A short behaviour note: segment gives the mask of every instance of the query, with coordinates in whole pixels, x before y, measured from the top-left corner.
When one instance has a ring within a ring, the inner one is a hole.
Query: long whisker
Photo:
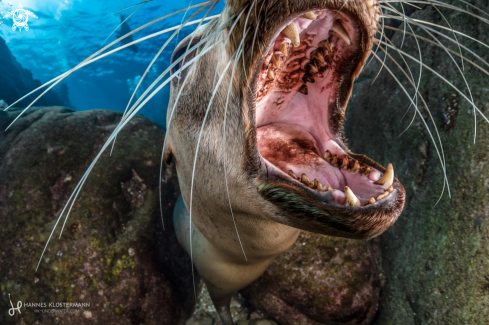
[[[5,111],[12,107],[16,104],[34,93],[50,84],[55,83],[55,85],[64,79],[72,73],[80,68],[96,61],[92,59],[98,56],[98,55],[124,39],[158,22],[168,18],[181,12],[189,8],[175,11],[152,21],[128,33],[107,45],[103,48],[91,55],[86,59],[70,70],[55,78],[49,81],[27,94],[10,105],[3,110]],[[108,53],[113,53],[143,41],[167,32],[178,27],[174,27],[164,31],[158,32],[142,38],[136,41],[132,42],[120,47]],[[203,3],[200,3],[193,6],[189,9],[197,8],[219,0],[210,0]],[[33,101],[29,107],[33,105],[39,98],[53,87],[53,85],[45,92],[35,100]],[[20,117],[25,111],[24,111],[17,117]]]
[[[416,103],[417,106],[418,102],[418,98],[419,88],[421,83],[422,73],[422,65],[420,65],[420,71],[419,75],[418,82],[417,84],[414,84],[414,75],[413,75],[408,63],[406,61],[402,55],[402,54],[398,52],[401,58],[405,64],[408,70],[410,77],[410,79],[414,85],[415,89],[415,93],[413,97],[413,101],[411,101],[412,103],[415,99]],[[420,61],[422,60],[422,53],[421,48],[419,44],[416,39],[416,41],[419,53]],[[406,112],[403,117],[404,118],[409,111],[410,107],[411,109],[412,104],[410,103],[410,104]],[[393,42],[388,38],[384,38],[391,44],[394,46]],[[413,122],[416,115],[416,110],[415,110],[413,118],[411,122],[412,123]],[[412,30],[412,27],[408,24],[410,29]],[[388,55],[387,51],[385,51],[386,53],[384,54]],[[380,48],[380,42],[378,42],[379,46]],[[394,48],[397,50],[397,47]],[[391,57],[390,54],[389,57]]]
[[[215,43],[197,56],[183,65],[180,69],[176,71],[169,77],[147,98],[138,106],[138,108],[132,111],[122,124],[120,124],[116,127],[88,168],[80,180],[69,198],[55,224],[52,231],[49,236],[37,265],[36,270],[37,271],[54,232],[63,216],[64,213],[69,206],[60,236],[61,236],[64,227],[75,202],[85,182],[93,168],[100,158],[102,154],[107,148],[116,136],[147,102],[170,82],[175,77],[182,71],[195,63],[203,55],[219,44]],[[180,63],[180,60],[176,60],[163,74],[167,74],[174,66]]]
[[[200,8],[183,23],[178,26],[180,26],[169,38],[160,49],[154,57],[143,74],[133,92],[123,113],[123,116],[125,116],[128,109],[140,86],[144,80],[148,72],[164,50],[173,39],[186,25],[190,21],[203,10],[209,6],[203,6]],[[218,2],[214,2],[210,7],[203,18],[204,20],[208,15]],[[116,140],[115,138],[111,150],[111,156]],[[201,20],[197,28],[205,21]],[[191,43],[190,41],[189,47]]]
[[[473,106],[478,113],[489,123],[489,120],[481,110],[459,89],[444,77],[435,70],[430,67],[424,63],[422,63],[424,68],[430,71],[431,72],[452,88],[459,94],[469,103]],[[407,53],[403,51],[399,50],[406,57],[414,61],[415,62],[420,63],[419,60],[418,60]],[[392,48],[393,48],[392,45],[388,44],[389,43],[381,42],[386,46]]]
[[[154,1],[152,0],[145,0],[147,1],[140,2],[124,8],[111,13],[111,15],[118,13],[125,10],[141,4],[143,4],[143,5],[149,2]]]
[[[460,56],[460,54],[450,49],[446,49],[449,51],[454,55],[455,55],[461,58],[483,72],[489,75],[489,71],[486,70],[472,61],[465,57]],[[412,36],[441,48],[442,46],[433,41],[418,35],[407,32],[409,33],[406,34]],[[489,63],[486,61],[481,57],[474,52],[467,48],[462,45],[461,45],[464,49],[473,55],[478,59],[484,63],[485,65],[489,66]],[[386,28],[395,31],[402,31],[400,29],[388,26],[386,26]]]
[[[5,129],[7,130],[38,100],[46,93],[60,82],[69,75],[75,71],[81,68],[99,60],[112,54],[116,52],[122,51],[124,49],[133,45],[161,35],[170,32],[180,27],[176,26],[152,34],[127,44],[105,53],[88,61],[85,61],[76,67],[60,76],[45,84],[56,82],[52,85],[40,95],[16,117],[10,125]],[[5,109],[6,111],[15,104],[28,96],[39,89],[43,87],[42,85],[41,87],[26,95]],[[201,21],[200,19],[186,24],[188,26],[199,23]],[[203,19],[206,20],[212,20],[220,15],[216,15]]]
[[[230,197],[227,173],[226,157],[227,151],[226,147],[227,143],[226,130],[227,114],[230,96],[233,84],[234,78],[238,63],[239,63],[239,59],[235,59],[234,65],[233,67],[227,95],[224,113],[223,134],[223,156],[224,154],[223,160],[226,190],[231,213],[232,218],[240,246],[242,250],[245,259],[247,262],[247,257],[242,243],[240,237],[232,207],[231,199]],[[243,61],[245,60],[244,53],[244,43],[247,33],[246,29],[243,34],[243,37],[237,51],[237,58],[241,57]],[[246,28],[248,20],[248,16],[244,27]],[[253,4],[249,11],[253,10]],[[254,38],[256,35],[256,29],[255,32]],[[252,45],[252,52],[253,50],[253,44]]]
[[[487,24],[489,24],[489,20],[479,15],[470,12],[461,8],[445,3],[435,0],[426,1],[420,0],[397,0],[393,1],[387,0],[382,0],[378,2],[381,3],[398,3],[400,2],[408,4],[413,4],[415,3],[433,5],[433,3],[435,3],[440,7],[442,7],[454,10],[474,17]]]
[[[454,30],[451,26],[449,22],[445,16],[436,5],[432,5],[432,6],[441,16],[447,24],[449,27],[455,39],[457,45],[459,49],[460,55],[462,58],[461,62],[462,66],[462,70],[465,70],[464,66],[462,50],[461,49],[460,44],[456,35],[454,32]],[[428,0],[430,1],[432,0]]]
[[[418,111],[418,115],[420,118],[423,124],[427,130],[430,137],[437,153],[439,159],[442,166],[442,170],[444,175],[444,187],[447,186],[449,197],[451,197],[449,183],[448,178],[446,173],[445,160],[438,148],[438,146],[430,130],[428,125],[419,110],[415,103],[413,102],[414,107]],[[385,66],[385,68],[389,73],[395,80],[399,85],[408,98],[412,101],[410,95],[399,80],[395,75],[390,69],[389,67]],[[378,61],[382,63],[383,62],[378,55],[374,54]],[[440,146],[442,146],[441,139],[440,141]],[[420,93],[420,97],[422,97],[421,95]],[[436,124],[435,129],[436,131]],[[409,81],[409,76],[408,79]],[[443,195],[443,190],[442,193]]]
[[[436,132],[440,143],[440,147],[443,159],[442,163],[442,169],[446,172],[446,164],[444,152],[442,142],[437,129],[433,118],[429,109],[428,105],[423,96],[419,92],[419,96],[431,119]],[[451,197],[449,183],[445,173],[445,179],[442,190],[439,197],[437,201],[434,205],[435,207],[439,203],[444,193],[445,185],[447,186],[449,197]],[[409,79],[405,71],[392,56],[385,51],[385,52],[396,65],[400,71],[404,74],[414,87],[414,81]],[[409,128],[413,124],[416,113],[413,117],[413,119],[405,130],[398,137],[402,136]],[[425,123],[425,126],[430,134],[431,132]],[[400,55],[403,59],[403,55],[401,52]],[[384,51],[384,48],[380,48]],[[422,120],[424,118],[421,116]],[[436,149],[436,143],[435,146]]]
[[[487,48],[489,48],[489,45],[471,36],[456,30],[453,30],[454,32],[455,33],[473,41],[478,43],[483,46]],[[411,19],[414,21],[421,24],[433,26],[441,29],[450,30],[447,27],[437,24],[426,21],[415,19]],[[431,31],[435,31],[434,29],[430,29]],[[398,19],[393,16],[392,18],[396,19]],[[443,35],[441,33],[437,32],[438,33],[441,35]]]
[[[227,195],[230,208],[231,214],[236,232],[240,246],[242,250],[245,259],[247,262],[247,257],[241,240],[239,234],[235,218],[232,207],[229,189],[227,174],[227,170],[226,157],[227,153],[226,146],[227,142],[226,132],[227,112],[229,103],[230,95],[233,84],[235,73],[239,60],[235,59],[228,90],[226,101],[224,114],[223,133],[223,143],[224,147],[223,154],[224,155],[223,159],[225,182]],[[238,49],[238,53],[237,57],[241,56],[240,55],[239,51],[243,51],[242,47]]]
[[[465,85],[466,83],[467,90],[471,99],[471,103],[475,108],[475,105],[470,86],[463,72],[451,54],[441,42],[424,26],[419,24],[413,23],[422,29],[433,38],[436,42],[442,46],[442,48],[447,54],[451,60],[452,60],[459,71],[460,75],[464,81]],[[474,143],[476,142],[477,132],[477,118],[475,113],[474,115],[475,122],[474,135]],[[390,5],[390,9],[387,7],[389,11],[394,11],[394,12],[399,15],[403,15],[401,13],[391,6]],[[412,21],[410,17],[405,16],[408,21]],[[434,2],[436,1],[434,0],[429,0]],[[384,7],[386,6],[382,6],[380,7]]]
[[[236,53],[235,53],[224,69],[217,83],[210,100],[205,113],[202,125],[197,143],[196,150],[194,157],[193,167],[191,180],[190,195],[189,209],[190,229],[190,255],[192,262],[193,260],[192,235],[191,228],[192,230],[192,212],[193,194],[195,175],[196,168],[198,155],[203,132],[204,130],[205,124],[218,89],[223,80],[226,75],[226,73],[230,66],[232,62],[232,58],[236,57]],[[195,280],[194,281],[194,291],[195,297],[197,297],[196,293]]]
[[[174,62],[170,67],[171,68],[175,66],[175,64],[183,60],[188,54],[189,53],[191,53],[204,43],[213,40],[217,34],[218,34],[229,25],[231,18],[229,20],[224,23],[212,34],[207,36],[201,40],[188,51],[182,55],[179,59]],[[129,111],[130,112],[135,108],[154,87],[162,78],[163,74],[155,80],[151,86],[147,88],[143,94],[138,99]],[[126,118],[123,116],[122,121]],[[167,129],[168,131],[168,127],[167,125]]]
[[[111,32],[101,44],[102,47],[105,43],[113,34],[119,28],[125,23],[140,9],[148,2],[146,1],[145,1],[137,8],[127,17]]]
[[[383,15],[381,15],[382,22],[381,26],[382,26],[380,39],[382,39],[385,35],[385,20]],[[379,49],[380,44],[377,44],[377,46],[374,52],[375,53],[377,53]],[[373,55],[372,57],[368,63],[365,65],[367,66],[373,61],[374,57]]]
[[[255,6],[256,2],[256,0],[253,0],[253,2],[248,13],[243,29],[243,33],[242,42],[244,41],[247,35],[248,30],[247,28],[250,15],[254,6]],[[243,71],[245,78],[245,80],[248,80],[247,71],[246,72],[245,62],[245,58],[244,56],[245,54],[243,50],[241,54],[242,55],[242,59]]]
[[[179,90],[173,105],[170,111],[170,115],[167,121],[167,128],[164,139],[162,148],[162,152],[160,162],[160,180],[162,179],[162,168],[164,157],[164,150],[166,146],[167,141],[170,128],[172,123],[174,112],[176,111],[176,107],[183,92],[186,84],[189,79],[185,78],[182,85],[179,85],[180,81],[178,81],[178,85],[180,86],[180,90]],[[216,33],[213,34],[211,38],[207,37],[202,40],[198,45],[203,42],[204,46],[203,52],[207,47],[215,38],[215,37],[221,29],[218,29]],[[160,181],[159,185],[160,207],[160,214],[162,222],[164,225],[163,216],[163,211],[162,198],[161,200],[162,194],[162,186]],[[192,43],[193,37],[189,44],[185,53],[182,57],[185,57],[186,53],[190,53],[193,51],[189,48]],[[192,65],[187,75],[190,75],[194,70],[196,66]],[[226,27],[226,24],[222,25]]]

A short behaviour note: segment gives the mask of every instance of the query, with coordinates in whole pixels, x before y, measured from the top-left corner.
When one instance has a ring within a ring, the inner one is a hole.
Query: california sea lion
[[[233,324],[228,309],[230,295],[258,277],[276,256],[291,246],[297,238],[300,229],[335,236],[364,239],[378,236],[397,220],[403,208],[405,193],[404,188],[394,176],[393,166],[384,167],[365,156],[351,153],[342,132],[346,106],[352,90],[353,83],[371,54],[376,34],[380,29],[380,4],[385,5],[399,19],[410,19],[385,3],[374,0],[262,0],[250,1],[228,0],[225,11],[181,42],[174,54],[175,72],[172,76],[172,94],[167,119],[168,130],[163,159],[168,163],[175,160],[182,194],[175,210],[174,218],[179,241],[192,257],[197,269],[204,279],[224,325]],[[394,47],[380,37],[376,42],[384,47]],[[115,138],[118,128],[108,143]]]
[[[166,162],[175,161],[183,199],[176,206],[174,218],[179,241],[191,256],[198,271],[204,280],[224,325],[232,324],[229,308],[230,297],[236,291],[251,283],[265,271],[274,257],[288,249],[295,241],[301,229],[318,233],[349,238],[368,239],[379,235],[395,222],[404,207],[405,189],[395,177],[392,164],[386,169],[368,157],[350,152],[343,136],[345,109],[355,80],[371,53],[374,36],[378,29],[379,7],[376,1],[353,0],[347,1],[235,1],[229,0],[222,16],[201,28],[181,42],[176,52],[202,39],[211,37],[229,19],[238,23],[217,39],[218,44],[172,82],[172,92],[167,119],[168,131],[164,157]],[[198,55],[198,50],[186,56],[184,62]]]

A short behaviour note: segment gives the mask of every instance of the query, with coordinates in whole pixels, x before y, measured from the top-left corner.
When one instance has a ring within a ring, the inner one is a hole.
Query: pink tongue
[[[296,124],[278,123],[271,124],[258,128],[257,133],[257,139],[258,149],[261,155],[271,163],[287,174],[291,169],[298,178],[304,173],[312,181],[317,178],[324,186],[330,186],[335,189],[343,189],[346,184],[344,177],[339,169],[332,166],[322,159],[319,155],[318,147],[315,140],[312,135]]]

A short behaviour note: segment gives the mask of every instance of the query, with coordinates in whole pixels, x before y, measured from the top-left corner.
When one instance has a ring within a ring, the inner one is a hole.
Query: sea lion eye
[[[186,77],[189,71],[190,66],[185,67],[187,68],[182,69],[185,65],[195,57],[196,53],[196,49],[192,48],[201,40],[196,37],[190,42],[183,42],[178,45],[173,54],[171,62],[172,64],[177,61],[180,60],[172,69],[172,75],[180,70],[173,80],[175,82],[183,81]]]

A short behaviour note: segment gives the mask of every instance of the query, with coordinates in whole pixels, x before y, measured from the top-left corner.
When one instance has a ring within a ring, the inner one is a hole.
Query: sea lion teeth
[[[330,31],[330,33],[335,35],[342,39],[346,43],[349,45],[351,45],[351,41],[349,36],[347,32],[344,28],[339,22],[335,21]]]
[[[393,183],[394,178],[394,174],[393,165],[390,163],[389,163],[386,171],[382,177],[377,181],[373,184],[380,185],[385,189],[388,190],[389,188]]]
[[[388,190],[387,192],[386,190],[385,192],[377,197],[377,201],[381,200],[388,196],[389,194]]]
[[[372,168],[368,167],[362,172],[360,173],[364,176],[368,176],[370,173],[371,169]]]
[[[308,95],[308,89],[307,85],[303,84],[299,89],[299,92],[305,95]]]
[[[371,200],[368,201],[368,204],[374,204],[376,201],[373,197],[369,199]]]
[[[271,69],[269,69],[267,75],[268,80],[273,81],[275,79],[275,75],[273,70]]]
[[[289,170],[288,175],[295,179],[299,179],[298,178],[292,170]]]
[[[324,160],[328,162],[330,162],[332,158],[332,155],[330,151],[328,150],[327,149],[324,155]]]
[[[315,187],[316,187],[318,191],[323,191],[321,192],[327,191],[327,188],[316,179],[315,180]]]
[[[316,50],[315,50],[311,52],[311,58],[317,59],[320,63],[325,63],[325,59],[322,53]]]
[[[360,207],[361,205],[360,201],[351,190],[348,186],[345,186],[346,204],[346,206],[356,207]]]
[[[306,72],[303,77],[303,81],[306,82],[311,83],[315,83],[315,80],[312,74]]]
[[[319,41],[318,48],[329,50],[327,51],[332,52],[332,49],[331,44],[327,38],[326,40],[324,40],[320,42]]]
[[[300,17],[305,18],[310,20],[314,20],[316,19],[316,15],[312,12],[308,12],[306,13],[305,13]]]
[[[360,170],[360,163],[357,161],[356,160],[351,170],[351,172],[358,172],[356,171]]]
[[[344,156],[346,157],[343,157],[341,166],[339,168],[346,170],[348,167],[349,161],[348,157]]]
[[[330,164],[335,167],[338,167],[338,159],[337,155],[333,155],[333,159],[332,157]]]
[[[297,26],[294,22],[291,22],[290,24],[285,27],[282,31],[282,34],[286,37],[290,39],[294,47],[299,47],[300,43],[300,39],[299,30]]]
[[[394,190],[392,184],[388,189],[389,193],[392,193]]]
[[[284,42],[280,44],[278,49],[282,52],[285,57],[289,56],[288,55],[288,44],[285,42]]]
[[[316,65],[312,64],[313,63],[308,63],[308,66],[307,64],[306,69],[312,73],[313,74],[315,74],[319,72],[319,70]]]
[[[314,185],[314,183],[311,183],[309,179],[306,174],[302,174],[301,178],[301,182],[306,185],[310,187],[313,187]]]
[[[278,69],[280,69],[282,64],[281,60],[280,59],[277,54],[273,54],[275,55],[272,55],[271,60],[270,62]]]
[[[328,186],[327,189],[327,191],[331,191],[330,192],[335,190],[330,186]]]

